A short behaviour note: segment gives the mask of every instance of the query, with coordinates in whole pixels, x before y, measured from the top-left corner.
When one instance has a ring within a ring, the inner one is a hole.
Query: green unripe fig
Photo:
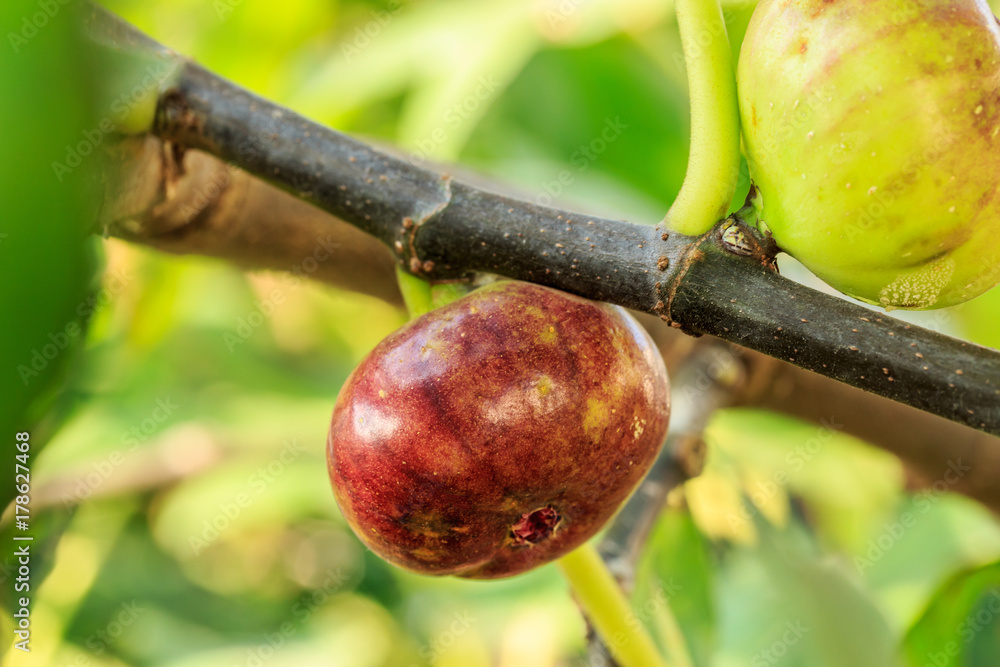
[[[748,27],[738,66],[738,91],[743,135],[751,174],[762,196],[762,220],[779,246],[835,288],[860,300],[890,308],[927,309],[955,305],[979,295],[1000,282],[1000,28],[984,0],[761,0]]]

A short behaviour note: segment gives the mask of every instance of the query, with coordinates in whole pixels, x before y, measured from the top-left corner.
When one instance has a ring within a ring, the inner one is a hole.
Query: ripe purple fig
[[[562,556],[592,537],[612,516],[649,469],[663,442],[669,418],[669,385],[663,361],[646,332],[624,310],[532,284],[504,281],[487,286],[414,320],[381,342],[358,366],[343,386],[334,411],[328,443],[328,466],[339,508],[360,539],[385,560],[417,573],[485,579],[516,575]]]

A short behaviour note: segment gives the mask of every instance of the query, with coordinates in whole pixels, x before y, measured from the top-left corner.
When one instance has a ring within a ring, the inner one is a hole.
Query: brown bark
[[[121,238],[176,254],[197,254],[226,259],[246,269],[270,269],[287,271],[342,288],[374,296],[397,306],[403,305],[394,274],[395,261],[388,249],[371,236],[236,167],[196,150],[183,151],[152,136],[127,138],[110,149],[101,222],[110,233]]]

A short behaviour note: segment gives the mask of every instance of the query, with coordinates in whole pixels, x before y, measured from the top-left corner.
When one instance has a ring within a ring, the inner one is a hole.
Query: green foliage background
[[[487,584],[416,576],[390,568],[365,550],[341,520],[330,492],[323,459],[327,422],[340,385],[363,355],[405,319],[403,313],[370,298],[294,281],[279,273],[246,274],[213,259],[170,257],[109,239],[102,300],[56,410],[42,402],[58,432],[28,411],[18,377],[4,396],[3,437],[31,427],[34,437],[32,521],[37,540],[33,589],[34,649],[30,657],[8,650],[3,665],[333,665],[350,667],[575,665],[584,656],[584,624],[553,566],[507,581]],[[686,83],[671,2],[649,0],[532,1],[418,0],[400,3],[312,0],[276,4],[258,0],[116,0],[106,5],[181,53],[259,93],[348,132],[405,148],[415,160],[453,161],[514,186],[528,199],[651,223],[660,220],[679,188],[688,156]],[[797,422],[770,414],[732,410],[718,415],[707,435],[711,453],[707,469],[665,513],[650,542],[636,588],[637,615],[661,641],[679,628],[688,641],[690,665],[872,665],[995,665],[998,657],[1000,525],[985,509],[939,486],[911,493],[896,459],[836,431]],[[54,188],[46,150],[60,151],[88,122],[87,90],[61,49],[71,40],[51,27],[28,46],[62,64],[48,73],[4,52],[2,119],[1,144],[14,155],[38,153],[31,170],[4,165],[2,263],[2,370],[8,374],[86,301],[89,270],[75,217],[82,194]],[[1000,289],[959,308],[903,317],[987,345],[999,347]],[[728,0],[725,13],[735,51],[754,4]],[[19,2],[0,9],[16,30],[35,5]],[[27,220],[45,232],[15,245],[15,226]],[[12,574],[8,558],[0,572],[7,606]],[[791,261],[784,273],[819,285]],[[269,309],[266,296],[277,288],[285,300]],[[3,617],[3,647],[9,649],[10,616]]]

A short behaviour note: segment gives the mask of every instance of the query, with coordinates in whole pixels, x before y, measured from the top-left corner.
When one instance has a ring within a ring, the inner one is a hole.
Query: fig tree
[[[416,319],[382,341],[351,374],[337,399],[328,440],[328,466],[339,508],[360,539],[385,560],[415,572],[486,579],[516,575],[565,554],[596,534],[647,472],[662,445],[669,417],[668,379],[663,362],[647,333],[624,310],[532,284],[506,281],[492,284]]]
[[[954,305],[984,293],[1000,279],[1000,30],[984,0],[761,0],[749,25],[738,65],[738,92],[743,134],[751,174],[762,196],[762,219],[781,247],[838,290],[864,301],[890,308],[926,309]]]

